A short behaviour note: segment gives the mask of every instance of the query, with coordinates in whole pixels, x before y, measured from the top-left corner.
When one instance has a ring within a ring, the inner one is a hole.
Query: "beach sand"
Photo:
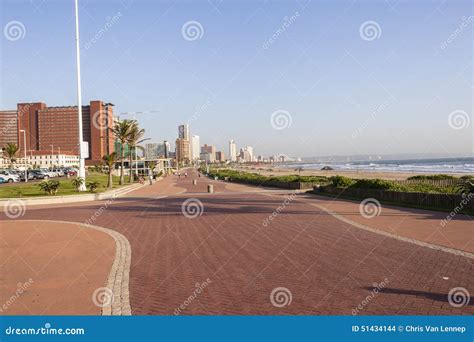
[[[364,178],[367,179],[372,179],[401,180],[408,179],[406,178],[424,173],[400,172],[386,172],[362,170],[354,171],[346,170],[332,170],[326,171],[306,169],[303,170],[299,173],[293,169],[282,168],[277,166],[264,166],[242,166],[238,168],[242,171],[257,173],[266,176],[273,176],[296,175],[300,174],[302,176],[325,176],[327,177],[339,175],[351,178],[358,179]],[[451,173],[449,174],[458,177],[466,175],[465,173]]]

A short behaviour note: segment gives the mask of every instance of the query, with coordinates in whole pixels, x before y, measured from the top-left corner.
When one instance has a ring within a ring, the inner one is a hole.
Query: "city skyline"
[[[320,2],[272,5],[219,3],[216,11],[190,4],[166,2],[144,6],[145,2],[80,3],[84,99],[103,98],[114,102],[117,113],[132,111],[148,113],[139,118],[150,139],[174,141],[175,124],[180,121],[191,124],[204,140],[225,152],[230,137],[255,147],[263,155],[282,154],[301,157],[368,154],[419,153],[472,154],[472,147],[471,62],[468,55],[472,18],[468,0],[449,6],[433,3],[399,4],[392,8],[390,4],[362,3],[356,9],[349,4],[343,6],[351,15]],[[17,40],[1,39],[2,75],[0,109],[9,110],[15,103],[40,100],[49,103],[75,103],[73,31],[72,18],[73,8],[64,3],[44,2],[36,8],[27,1],[2,3],[2,24],[18,20],[25,28],[24,37]],[[197,21],[202,27],[202,35],[197,39],[185,35],[184,23]],[[363,24],[375,22],[376,37],[364,36]],[[134,38],[137,36],[160,41],[161,50]],[[453,128],[453,117],[468,121],[461,129]],[[55,29],[60,16],[63,20],[62,30]],[[264,17],[260,8],[268,12],[272,17]],[[162,19],[157,25],[149,27],[158,18]],[[394,24],[402,19],[404,28]],[[54,70],[44,66],[55,63]],[[339,18],[334,24],[327,18]],[[419,22],[427,22],[420,30]]]

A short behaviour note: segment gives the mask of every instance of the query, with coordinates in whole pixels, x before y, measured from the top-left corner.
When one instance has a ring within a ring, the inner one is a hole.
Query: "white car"
[[[14,174],[10,172],[5,170],[1,170],[0,173],[0,177],[4,179],[5,181],[9,183],[16,182],[20,182],[20,176],[16,174]]]
[[[58,176],[58,174],[57,173],[46,168],[42,168],[39,170],[50,178],[53,178]]]

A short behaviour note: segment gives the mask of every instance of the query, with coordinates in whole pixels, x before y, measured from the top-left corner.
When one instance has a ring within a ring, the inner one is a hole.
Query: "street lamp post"
[[[79,27],[78,4],[78,0],[74,0],[75,2],[75,25],[76,37],[75,35],[76,43],[76,54],[77,76],[77,93],[78,111],[79,149],[79,164],[78,177],[82,178],[84,181],[81,185],[78,190],[81,191],[85,191],[86,189],[85,183],[86,178],[85,171],[85,161],[83,152],[83,138],[82,115],[82,102],[81,87],[80,64],[80,54],[79,31]]]
[[[19,131],[23,133],[23,147],[24,153],[25,171],[25,182],[28,182],[28,169],[26,153],[26,132],[25,130],[21,130]]]
[[[51,156],[51,169],[53,169],[53,165],[54,153],[54,145],[50,145],[51,147],[51,153],[52,151]]]

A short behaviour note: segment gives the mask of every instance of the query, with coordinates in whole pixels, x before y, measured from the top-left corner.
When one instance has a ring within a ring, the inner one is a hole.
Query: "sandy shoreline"
[[[303,176],[326,176],[328,177],[338,175],[344,176],[357,179],[365,178],[368,179],[373,179],[402,180],[406,179],[409,177],[422,174],[429,174],[427,173],[401,172],[387,172],[363,170],[331,170],[327,171],[304,169],[299,174]],[[243,166],[238,169],[244,171],[258,173],[267,176],[275,176],[294,175],[299,173],[293,170],[274,166],[273,167],[265,166]],[[449,175],[459,177],[467,175],[466,173],[449,173]]]

